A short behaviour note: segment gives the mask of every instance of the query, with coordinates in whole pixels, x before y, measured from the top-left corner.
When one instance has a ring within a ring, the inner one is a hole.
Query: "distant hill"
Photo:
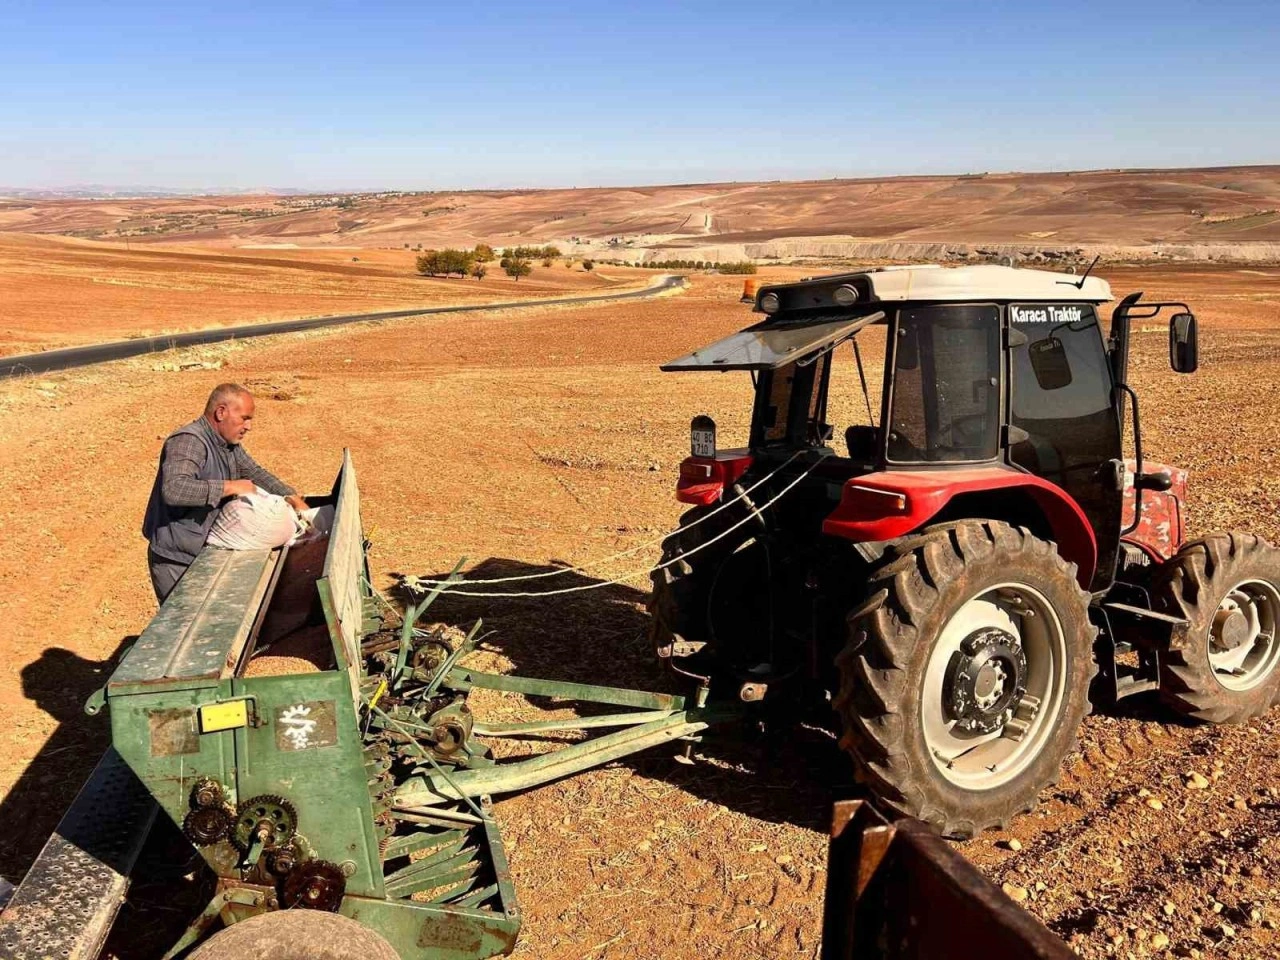
[[[649,187],[350,194],[0,200],[0,230],[73,235],[87,238],[248,245],[438,246],[487,242],[497,246],[553,243],[626,260],[688,255],[722,260],[737,255],[770,256],[839,255],[839,250],[934,250],[1023,247],[1053,251],[1108,244],[1133,249],[1173,244],[1180,250],[1280,243],[1280,165],[1172,170],[1107,170],[1053,173],[1004,173],[784,182],[691,184]]]

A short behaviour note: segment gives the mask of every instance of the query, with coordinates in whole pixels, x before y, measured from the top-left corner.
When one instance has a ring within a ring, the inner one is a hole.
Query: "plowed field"
[[[1,876],[19,879],[107,741],[106,722],[83,716],[81,702],[104,678],[121,643],[141,630],[153,611],[139,523],[162,437],[197,412],[213,383],[234,376],[259,394],[258,421],[246,444],[258,459],[308,491],[328,490],[344,446],[354,452],[377,580],[386,585],[392,571],[438,574],[464,555],[484,571],[542,568],[555,561],[579,562],[655,541],[679,516],[672,489],[692,413],[715,415],[727,445],[744,430],[749,406],[746,376],[662,375],[656,365],[747,322],[733,279],[697,278],[684,296],[625,305],[417,320],[260,341],[219,351],[225,369],[156,373],[149,362],[125,362],[0,387],[0,616],[7,629],[6,657],[0,671]],[[660,750],[497,803],[525,915],[517,956],[530,958],[811,957],[817,954],[830,797],[848,781],[846,764],[826,731],[806,726],[755,740],[735,732],[706,739],[687,766]],[[960,849],[1086,957],[1184,956],[1270,958],[1280,953],[1280,898],[1273,881],[1280,867],[1280,714],[1225,729],[1184,724],[1152,702],[1089,718],[1061,784],[1005,834],[985,834]],[[1116,293],[1138,289],[1191,302],[1201,319],[1202,371],[1178,378],[1167,369],[1163,326],[1140,335],[1134,365],[1148,457],[1190,467],[1192,533],[1240,527],[1280,542],[1280,483],[1275,474],[1280,386],[1280,270],[1107,270]],[[482,615],[493,633],[484,657],[526,674],[674,690],[652,663],[645,643],[644,580],[581,594],[519,601],[450,601],[439,612],[456,623]],[[631,570],[623,565],[598,570],[601,580]],[[650,546],[633,565],[646,568],[657,552]]]

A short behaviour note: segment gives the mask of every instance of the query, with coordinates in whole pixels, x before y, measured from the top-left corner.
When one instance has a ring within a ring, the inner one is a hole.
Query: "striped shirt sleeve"
[[[295,490],[280,480],[256,462],[241,445],[237,445],[232,448],[240,477],[253,481],[255,485],[270,493],[285,496],[291,496],[296,494]]]
[[[185,434],[178,434],[166,440],[161,492],[164,502],[170,506],[216,506],[222,498],[222,480],[200,480],[197,475],[204,466],[208,454],[205,446],[198,438]]]

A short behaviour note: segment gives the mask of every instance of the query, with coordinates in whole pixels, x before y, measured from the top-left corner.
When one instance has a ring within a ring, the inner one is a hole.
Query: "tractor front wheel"
[[[1163,700],[1180,713],[1214,723],[1239,722],[1266,711],[1280,694],[1280,648],[1276,631],[1280,623],[1280,550],[1255,536],[1235,532],[1212,535],[1186,545],[1157,572],[1154,594],[1163,611],[1186,619],[1190,625],[1181,642],[1175,642],[1161,660],[1160,692]]]
[[[870,579],[868,599],[849,615],[849,641],[837,661],[842,680],[835,705],[845,723],[842,744],[853,756],[861,774],[881,799],[903,812],[937,825],[947,837],[968,838],[1033,807],[1042,788],[1055,781],[1089,707],[1087,691],[1096,667],[1091,653],[1096,632],[1088,617],[1089,596],[1077,584],[1076,570],[1047,542],[1002,522],[974,520],[936,526],[894,544]]]

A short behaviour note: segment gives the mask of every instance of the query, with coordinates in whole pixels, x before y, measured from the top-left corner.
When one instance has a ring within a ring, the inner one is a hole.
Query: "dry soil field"
[[[551,268],[535,262],[533,274],[516,282],[491,262],[484,280],[418,276],[414,266],[416,254],[409,250],[321,249],[256,249],[235,251],[193,245],[179,246],[89,242],[69,238],[0,233],[0,356],[108,340],[171,333],[190,329],[304,317],[605,292],[611,285],[643,284],[650,274],[617,267],[601,272],[583,270],[579,262],[569,269],[558,259]]]
[[[162,436],[194,414],[214,382],[232,376],[256,389],[260,415],[247,445],[259,459],[307,490],[328,490],[344,445],[354,451],[377,580],[387,584],[393,571],[440,573],[463,555],[483,570],[577,562],[655,540],[680,513],[672,489],[692,413],[711,412],[727,440],[746,425],[749,386],[744,376],[661,375],[657,364],[746,322],[735,279],[698,277],[683,296],[623,305],[430,318],[263,340],[215,351],[227,368],[156,374],[149,363],[128,361],[0,387],[0,622],[7,624],[6,656],[0,670],[1,875],[19,879],[107,741],[106,721],[83,716],[81,702],[104,679],[121,642],[137,634],[154,610],[138,528]],[[759,740],[729,735],[707,739],[686,767],[661,750],[497,803],[526,919],[516,956],[528,958],[816,957],[825,866],[825,830],[832,790],[846,789],[848,768],[826,732],[804,727]],[[1086,957],[1184,956],[1270,958],[1280,953],[1280,745],[1280,713],[1234,728],[1187,726],[1151,703],[1088,719],[1064,780],[1006,834],[985,834],[960,849]],[[1192,528],[1245,527],[1280,542],[1275,422],[1280,402],[1280,269],[1106,270],[1117,294],[1134,288],[1191,301],[1202,320],[1202,369],[1195,376],[1176,378],[1167,368],[1163,327],[1148,330],[1134,361],[1149,456],[1190,467]],[[441,615],[461,623],[481,614],[494,630],[485,657],[526,674],[670,689],[645,648],[644,581],[565,599],[448,602]],[[1204,775],[1207,789],[1187,788],[1191,773]]]
[[[302,245],[351,244],[398,247],[405,242],[435,245],[484,242],[507,245],[587,238],[602,242],[614,237],[638,245],[752,242],[794,237],[835,236],[885,240],[1071,244],[1094,241],[1123,244],[1280,241],[1280,166],[1253,166],[1171,170],[1106,170],[1048,173],[972,173],[955,176],[923,176],[543,190],[508,190],[308,197],[272,196],[86,200],[0,200],[0,230],[113,238],[130,235],[140,242],[183,240],[229,244],[294,243]]]

